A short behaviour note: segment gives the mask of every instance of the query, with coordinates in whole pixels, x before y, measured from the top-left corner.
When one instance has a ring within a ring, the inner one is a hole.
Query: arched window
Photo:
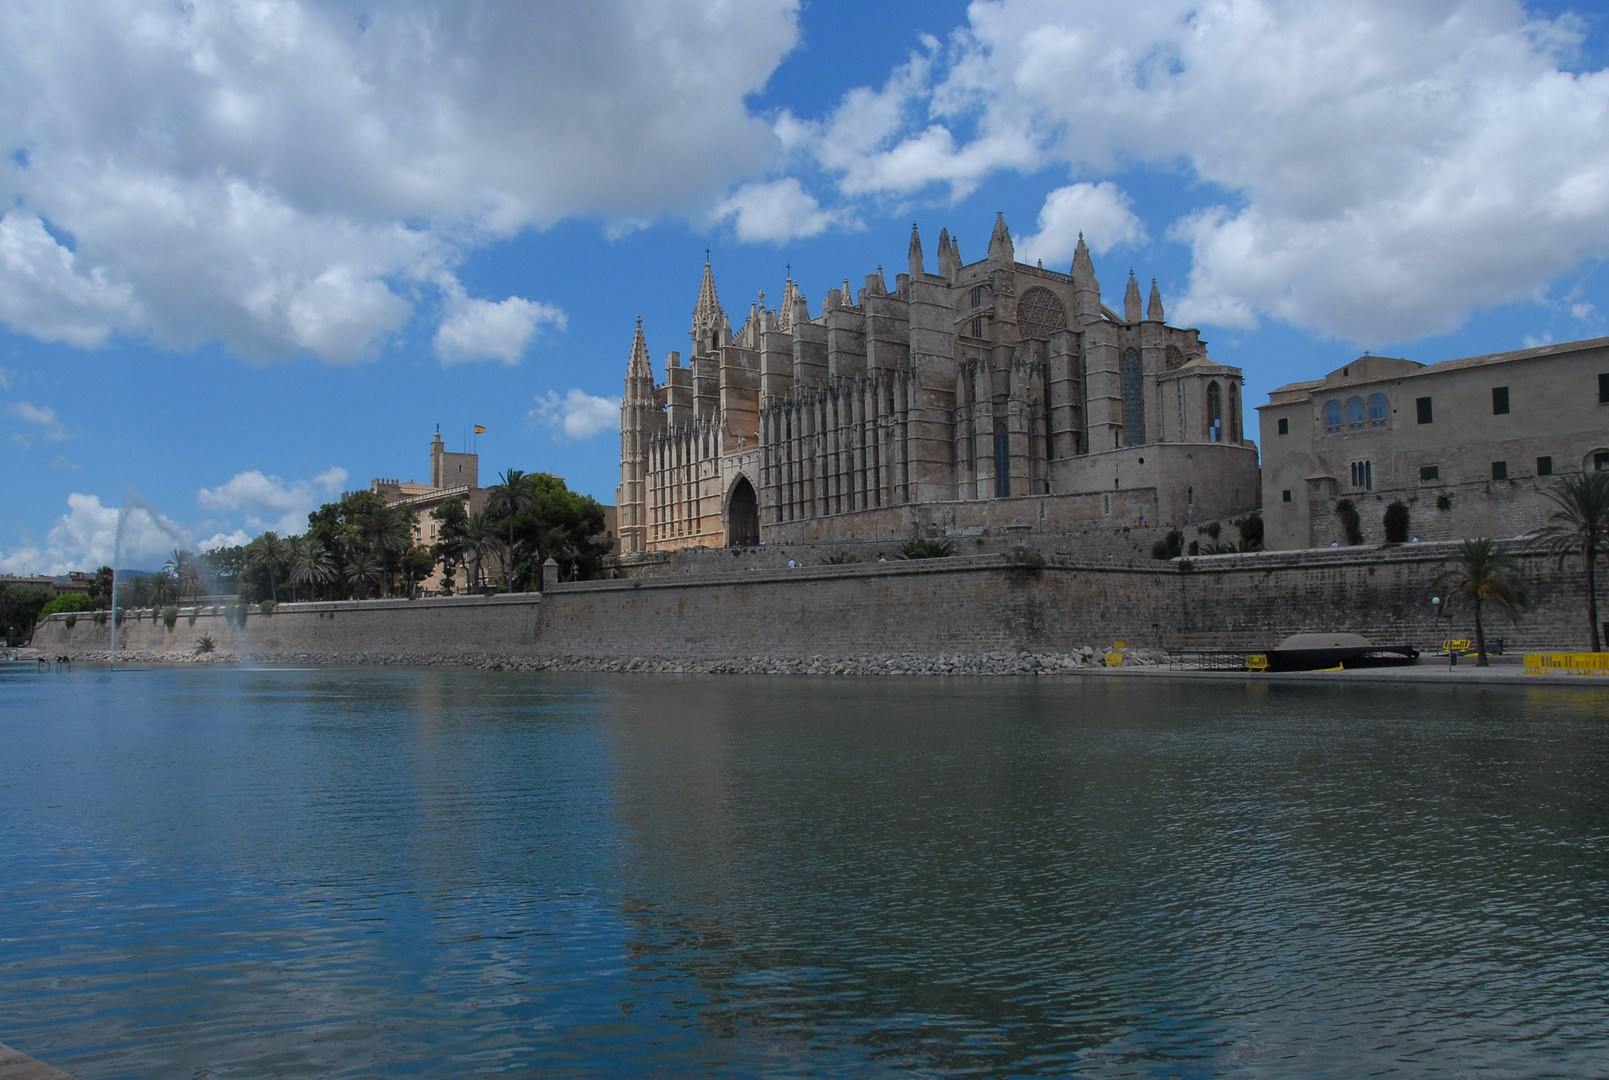
[[[975,287],[971,292],[971,307],[976,308],[982,306],[983,300],[983,289],[980,287]]]
[[[1230,406],[1230,439],[1237,444],[1242,441],[1243,436],[1239,389],[1237,382],[1231,382],[1229,386]]]
[[[1365,403],[1361,397],[1355,397],[1348,400],[1346,404],[1346,423],[1349,428],[1361,428],[1364,422],[1365,412]]]
[[[1129,446],[1143,445],[1146,440],[1141,357],[1138,350],[1130,346],[1123,354],[1121,365],[1121,381],[1123,404],[1124,424],[1123,443]]]
[[[1207,397],[1206,437],[1209,442],[1220,442],[1223,438],[1222,397],[1220,387],[1217,381],[1213,381],[1208,384]]]
[[[1381,427],[1386,426],[1389,414],[1388,402],[1385,395],[1377,393],[1370,396],[1367,403],[1369,425],[1373,427]]]
[[[983,320],[981,316],[973,317],[971,327],[973,337],[978,338],[983,337]]]
[[[1327,434],[1340,431],[1342,426],[1342,405],[1337,399],[1326,403],[1324,407],[1324,421]]]

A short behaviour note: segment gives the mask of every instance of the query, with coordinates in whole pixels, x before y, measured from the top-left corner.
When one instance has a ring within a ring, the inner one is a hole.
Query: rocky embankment
[[[588,657],[557,656],[533,657],[431,653],[301,653],[261,658],[222,652],[198,653],[119,651],[117,661],[129,664],[176,663],[231,664],[251,661],[290,665],[348,666],[456,666],[481,670],[610,672],[668,674],[823,675],[866,676],[951,675],[968,676],[1023,676],[1063,674],[1104,666],[1105,652],[1088,647],[1065,653],[920,654],[780,657],[758,656],[724,657]],[[1124,667],[1156,666],[1164,656],[1130,648],[1124,652]],[[106,651],[74,654],[74,661],[106,662]]]

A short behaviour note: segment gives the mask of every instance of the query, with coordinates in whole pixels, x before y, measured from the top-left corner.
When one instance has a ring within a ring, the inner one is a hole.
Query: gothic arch
[[[753,484],[746,475],[740,473],[727,494],[724,518],[727,546],[753,546],[759,543],[759,520],[757,495]]]

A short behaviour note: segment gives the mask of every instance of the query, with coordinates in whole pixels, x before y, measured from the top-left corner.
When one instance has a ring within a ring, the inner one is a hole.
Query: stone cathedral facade
[[[760,294],[736,333],[720,303],[708,262],[693,311],[689,357],[671,351],[657,383],[640,318],[627,367],[621,418],[621,479],[617,497],[622,554],[701,546],[877,540],[965,534],[1013,526],[1045,529],[1094,523],[1179,525],[1252,511],[1259,503],[1257,451],[1242,435],[1242,372],[1210,361],[1197,331],[1169,326],[1155,282],[1146,305],[1131,271],[1121,313],[1103,305],[1090,254],[1081,237],[1069,274],[1017,262],[1004,218],[996,221],[985,259],[967,264],[947,230],[939,234],[936,272],[928,272],[914,225],[906,271],[890,287],[879,267],[858,291],[831,289],[816,317],[791,279],[774,311]]]

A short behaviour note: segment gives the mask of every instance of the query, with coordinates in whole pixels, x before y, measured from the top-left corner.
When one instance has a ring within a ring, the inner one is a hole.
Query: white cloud
[[[961,196],[992,172],[1064,167],[1078,178],[1139,168],[1179,174],[1205,202],[1175,221],[1168,234],[1192,247],[1189,293],[1173,306],[1178,316],[1248,326],[1267,316],[1363,342],[1399,340],[1451,329],[1475,307],[1541,295],[1549,279],[1609,250],[1609,71],[1561,71],[1560,57],[1579,40],[1576,20],[1538,20],[1507,0],[1451,0],[1427,6],[1372,0],[1330,5],[1260,0],[1169,0],[1124,8],[1088,0],[979,0],[943,49],[931,42],[879,90],[857,89],[823,122],[783,116],[776,127],[785,144],[836,174],[844,195],[906,195],[936,183]],[[1036,242],[1061,248],[1065,232],[1048,205]]]
[[[433,347],[444,364],[489,360],[515,364],[543,325],[551,325],[562,331],[567,325],[566,315],[555,306],[514,296],[495,302],[466,297],[456,279],[444,274],[440,280],[448,298],[443,319],[435,336]]]
[[[551,390],[536,398],[537,406],[527,414],[527,422],[556,429],[555,439],[584,440],[607,431],[618,431],[622,399],[590,395],[579,389],[571,388],[561,400],[557,392]]]
[[[51,529],[43,546],[27,546],[8,552],[0,552],[0,572],[23,574],[34,573],[57,575],[74,570],[92,570],[103,565],[115,565],[120,569],[153,569],[161,565],[173,548],[189,546],[190,534],[177,523],[138,504],[124,516],[121,553],[118,549],[119,508],[102,505],[99,495],[76,493],[68,495],[68,513],[61,515]]]
[[[213,488],[201,488],[197,494],[197,501],[204,509],[220,513],[245,512],[247,525],[258,531],[273,529],[282,534],[300,534],[306,530],[308,513],[321,503],[339,495],[348,475],[345,469],[332,467],[311,480],[297,480],[289,483],[255,469],[238,473],[225,483]]]
[[[12,416],[30,426],[26,433],[20,432],[13,434],[14,441],[24,448],[30,447],[33,437],[49,442],[61,442],[70,435],[52,408],[35,405],[26,401],[18,401],[10,404],[6,411]]]
[[[739,241],[779,244],[792,239],[818,235],[836,222],[836,215],[821,208],[817,199],[805,191],[797,179],[791,177],[769,182],[747,184],[717,204],[715,215],[718,219],[735,218],[735,230]]]
[[[203,553],[221,548],[243,546],[254,538],[240,528],[228,533],[219,532],[208,538],[198,541],[197,550]]]
[[[1024,236],[1014,244],[1019,258],[1030,261],[1038,259],[1050,264],[1070,264],[1081,232],[1092,252],[1098,254],[1120,245],[1135,245],[1145,242],[1146,234],[1140,219],[1132,212],[1129,198],[1111,181],[1097,183],[1080,183],[1056,189],[1047,196],[1038,218],[1038,233]]]
[[[307,352],[336,363],[369,357],[409,318],[420,291],[482,243],[580,214],[627,222],[703,208],[712,193],[768,164],[777,150],[771,127],[746,107],[797,40],[798,1],[610,0],[554,5],[398,0],[365,11],[307,0],[176,4],[147,0],[59,0],[9,7],[0,30],[0,142],[17,157],[0,174],[0,320],[33,337],[93,347],[120,333],[184,347],[218,339],[248,358],[271,359]],[[533,317],[516,297],[506,316]]]

